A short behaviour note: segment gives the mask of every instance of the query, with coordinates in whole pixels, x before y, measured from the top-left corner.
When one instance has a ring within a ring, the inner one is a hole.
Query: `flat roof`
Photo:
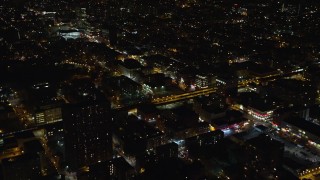
[[[292,117],[290,118],[284,119],[284,121],[295,126],[300,129],[306,131],[319,137],[320,135],[320,126],[309,121],[306,121],[305,119],[298,117]]]

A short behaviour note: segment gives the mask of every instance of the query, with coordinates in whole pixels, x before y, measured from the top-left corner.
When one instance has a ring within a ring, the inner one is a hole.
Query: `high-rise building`
[[[255,138],[251,139],[246,142],[247,144],[243,147],[246,153],[242,154],[246,161],[244,162],[243,173],[246,178],[251,179],[264,179],[267,175],[271,178],[276,179],[279,174],[279,169],[281,168],[282,160],[283,160],[284,144],[278,141],[273,139],[266,135],[263,134]]]
[[[66,105],[63,110],[63,115],[65,130],[65,136],[66,158],[67,164],[71,169],[76,171],[80,168],[106,160],[110,158],[112,153],[111,154],[112,145],[110,129],[112,127],[110,126],[111,118],[110,111],[108,103],[94,102],[90,103],[84,103],[72,104]]]

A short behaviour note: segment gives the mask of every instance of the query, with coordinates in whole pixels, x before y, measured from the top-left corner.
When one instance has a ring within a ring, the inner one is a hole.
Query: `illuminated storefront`
[[[264,121],[271,120],[271,119],[273,116],[273,110],[269,111],[262,112],[253,108],[250,108],[249,106],[248,110],[248,114],[252,116],[254,118],[258,120],[262,120]]]

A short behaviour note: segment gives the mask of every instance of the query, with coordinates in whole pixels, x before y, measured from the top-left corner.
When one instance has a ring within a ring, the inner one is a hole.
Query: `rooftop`
[[[295,126],[300,129],[308,132],[316,136],[320,137],[320,126],[309,121],[307,121],[302,118],[296,117],[292,117],[290,118],[284,119],[284,121],[290,124]]]
[[[262,134],[254,138],[247,140],[246,142],[251,145],[261,150],[265,150],[267,148],[271,148],[284,147],[283,143],[280,142],[271,138],[271,137],[265,134]]]

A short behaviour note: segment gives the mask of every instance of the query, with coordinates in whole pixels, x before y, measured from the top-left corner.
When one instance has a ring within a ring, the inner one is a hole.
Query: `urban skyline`
[[[222,0],[163,0],[159,1],[127,0],[1,0],[0,6],[0,180],[48,179],[85,180],[116,179],[190,179],[263,180],[320,179],[320,42],[320,3],[315,0],[260,0],[256,1]]]

